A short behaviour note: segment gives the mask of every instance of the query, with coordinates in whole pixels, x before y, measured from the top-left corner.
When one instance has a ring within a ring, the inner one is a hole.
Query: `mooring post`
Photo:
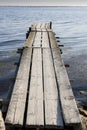
[[[31,31],[31,27],[29,27],[29,34]]]
[[[59,47],[64,47],[64,45],[59,45]]]
[[[27,31],[26,35],[26,39],[27,39],[29,35],[29,31]]]
[[[50,29],[52,29],[52,22],[50,22]]]
[[[56,39],[59,39],[61,37],[56,37]]]

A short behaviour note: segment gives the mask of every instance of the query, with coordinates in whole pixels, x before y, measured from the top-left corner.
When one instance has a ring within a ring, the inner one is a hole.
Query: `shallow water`
[[[72,86],[74,91],[76,95],[77,93],[77,88],[82,90],[83,89],[87,90],[87,41],[87,7],[0,7],[0,63],[4,62],[3,63],[3,66],[0,66],[0,79],[3,79],[4,84],[0,81],[1,91],[3,87],[3,90],[5,90],[0,93],[1,96],[8,91],[7,90],[7,89],[9,85],[7,82],[11,76],[12,74],[14,75],[15,68],[13,64],[14,64],[15,61],[19,59],[19,56],[15,52],[18,47],[22,47],[26,39],[25,40],[26,33],[29,27],[32,23],[39,22],[47,22],[52,21],[53,25],[53,30],[56,34],[56,35],[60,37],[60,41],[64,46],[63,50],[63,54],[64,62],[70,65],[71,66],[67,69],[69,76],[70,79],[73,80]],[[4,86],[5,84],[5,80],[6,82],[6,86]],[[9,74],[9,78],[8,77]]]

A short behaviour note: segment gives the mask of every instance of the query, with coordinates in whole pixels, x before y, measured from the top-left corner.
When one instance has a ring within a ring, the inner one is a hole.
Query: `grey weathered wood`
[[[35,37],[35,41],[34,42],[33,47],[41,47],[41,32],[37,32]]]
[[[21,60],[20,66],[18,71],[16,80],[13,91],[11,99],[8,110],[5,122],[6,122],[6,124],[21,126],[23,125],[24,114],[25,110],[26,97],[27,93],[28,82],[30,69],[31,59],[32,49],[28,48],[26,48],[25,50],[24,48],[23,54]]]
[[[55,37],[53,32],[49,32],[49,35],[51,44],[51,48],[59,48]]]
[[[30,88],[29,95],[28,108],[27,117],[27,121],[26,123],[27,127],[32,127],[30,126],[34,127],[37,126],[39,127],[44,126],[44,115],[43,111],[44,113],[43,106],[43,90],[42,75],[42,61],[41,50],[40,48],[38,49],[34,49],[33,55],[32,68],[31,73]]]
[[[3,120],[1,109],[0,111],[0,130],[5,130],[6,129],[5,127],[4,118]]]
[[[46,126],[62,127],[63,127],[63,123],[61,113],[59,100],[57,86],[55,76],[53,65],[52,57],[51,54],[50,49],[43,49],[43,63],[44,79],[44,92],[45,108],[45,120]]]
[[[59,87],[60,96],[62,109],[64,121],[66,125],[74,125],[79,124],[81,123],[78,110],[76,104],[74,96],[72,90],[69,80],[66,70],[64,66],[64,64],[60,54],[59,49],[52,49],[53,56],[55,68],[57,77],[57,79]]]
[[[50,31],[51,33],[52,29],[50,29],[50,23],[36,23],[37,24],[33,24],[31,27],[31,30],[34,31],[40,32],[43,31]]]
[[[30,33],[27,40],[26,41],[24,45],[24,47],[32,47],[33,43],[36,33],[34,32],[30,32]]]
[[[50,23],[46,23],[45,26],[46,29],[50,29]]]
[[[45,29],[45,23],[42,23],[41,28],[41,29]]]
[[[35,23],[36,24],[32,24],[31,29],[32,31],[36,31],[36,28],[37,24]]]
[[[37,29],[41,29],[41,27],[42,23],[37,23],[36,28]]]
[[[48,33],[46,32],[42,32],[42,48],[49,48],[49,44]]]

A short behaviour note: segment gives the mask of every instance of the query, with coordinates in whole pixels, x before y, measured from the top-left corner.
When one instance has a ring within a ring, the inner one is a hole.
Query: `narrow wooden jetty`
[[[52,24],[50,23],[40,23],[36,24],[33,24],[27,33],[26,36],[27,39],[25,44],[24,45],[20,63],[12,94],[5,121],[6,127],[9,130],[12,128],[21,129],[28,129],[32,128],[37,129],[63,129],[61,130],[69,129],[72,127],[74,128],[81,125],[79,114],[75,100],[69,80],[66,69],[65,68],[64,63],[61,57],[61,51],[60,49],[54,33],[51,28]]]

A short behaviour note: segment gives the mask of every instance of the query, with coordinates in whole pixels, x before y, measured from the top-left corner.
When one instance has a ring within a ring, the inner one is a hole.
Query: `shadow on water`
[[[4,58],[1,58],[0,61],[0,99],[6,99],[9,89],[10,85],[11,87],[12,81],[13,81],[15,77],[16,67],[14,64],[14,63],[19,61],[19,55],[18,55],[14,53],[14,54],[6,56],[5,58],[4,55],[3,56]]]
[[[83,55],[80,51],[79,54],[77,51],[77,55],[75,54],[69,55],[68,58],[64,58],[65,65],[66,63],[70,65],[69,66],[67,69],[66,67],[70,81],[75,97],[78,102],[80,102],[80,106],[83,102],[87,102],[87,53],[85,52],[83,52]]]

